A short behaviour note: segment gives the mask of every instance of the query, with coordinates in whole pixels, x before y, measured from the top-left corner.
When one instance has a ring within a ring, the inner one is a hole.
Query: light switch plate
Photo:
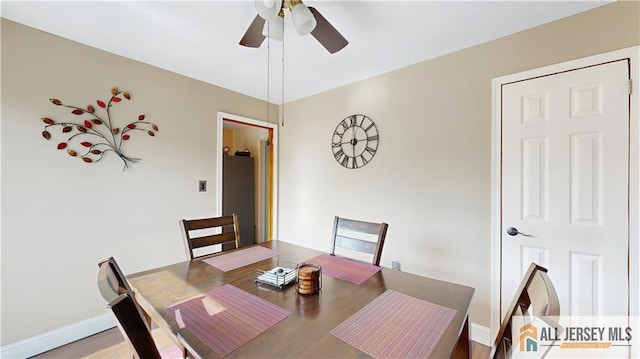
[[[205,180],[200,180],[198,186],[199,193],[200,192],[206,192],[207,185],[207,181]]]

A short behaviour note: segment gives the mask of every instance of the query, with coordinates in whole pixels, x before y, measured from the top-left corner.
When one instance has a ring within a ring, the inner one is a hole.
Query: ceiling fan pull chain
[[[282,79],[281,92],[282,90],[281,99],[281,126],[283,127],[285,126],[284,117],[284,95],[285,81],[284,83],[285,60],[284,56],[285,52],[284,48],[285,48],[284,34],[283,33],[282,50],[281,58],[282,62]]]
[[[270,46],[269,27],[267,30],[267,85],[267,101],[266,105],[267,109],[267,121],[269,125],[270,123]]]

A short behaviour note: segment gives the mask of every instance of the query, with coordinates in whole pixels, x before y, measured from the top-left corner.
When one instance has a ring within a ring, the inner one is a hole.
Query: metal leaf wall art
[[[121,102],[123,98],[127,100],[131,100],[131,95],[127,92],[120,91],[117,86],[111,89],[111,98],[106,102],[100,100],[96,101],[97,106],[103,109],[106,114],[106,118],[96,114],[94,106],[90,104],[85,108],[63,104],[59,99],[53,98],[49,99],[52,104],[65,107],[71,109],[71,114],[84,117],[78,122],[57,122],[50,118],[46,117],[41,118],[45,125],[42,135],[46,140],[50,140],[52,136],[50,131],[55,128],[60,129],[61,133],[69,137],[65,141],[57,144],[57,150],[66,150],[67,154],[73,157],[79,158],[86,163],[94,163],[100,161],[107,152],[114,152],[124,163],[123,172],[131,163],[135,163],[141,159],[127,156],[122,151],[123,143],[130,140],[135,131],[141,131],[153,137],[158,130],[158,126],[145,120],[145,114],[140,114],[137,119],[121,128],[112,123],[110,111],[113,104]]]

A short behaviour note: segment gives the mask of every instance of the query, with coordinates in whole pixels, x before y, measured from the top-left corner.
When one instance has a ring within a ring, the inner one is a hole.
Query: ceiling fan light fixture
[[[282,7],[283,0],[254,0],[254,4],[257,12],[262,18],[268,21],[276,19]]]
[[[271,39],[279,41],[283,41],[284,25],[284,18],[279,16],[278,15],[275,19],[271,20],[265,22],[262,33],[263,35],[268,37]]]
[[[314,30],[317,24],[316,20],[312,13],[307,6],[301,3],[296,3],[291,9],[292,19],[296,32],[301,36],[309,34],[310,32]]]

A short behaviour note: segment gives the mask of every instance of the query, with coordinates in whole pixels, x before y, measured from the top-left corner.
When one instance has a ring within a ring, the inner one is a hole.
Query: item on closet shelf
[[[238,156],[251,157],[251,155],[249,149],[245,149],[244,151],[237,151],[235,152],[235,156]]]

